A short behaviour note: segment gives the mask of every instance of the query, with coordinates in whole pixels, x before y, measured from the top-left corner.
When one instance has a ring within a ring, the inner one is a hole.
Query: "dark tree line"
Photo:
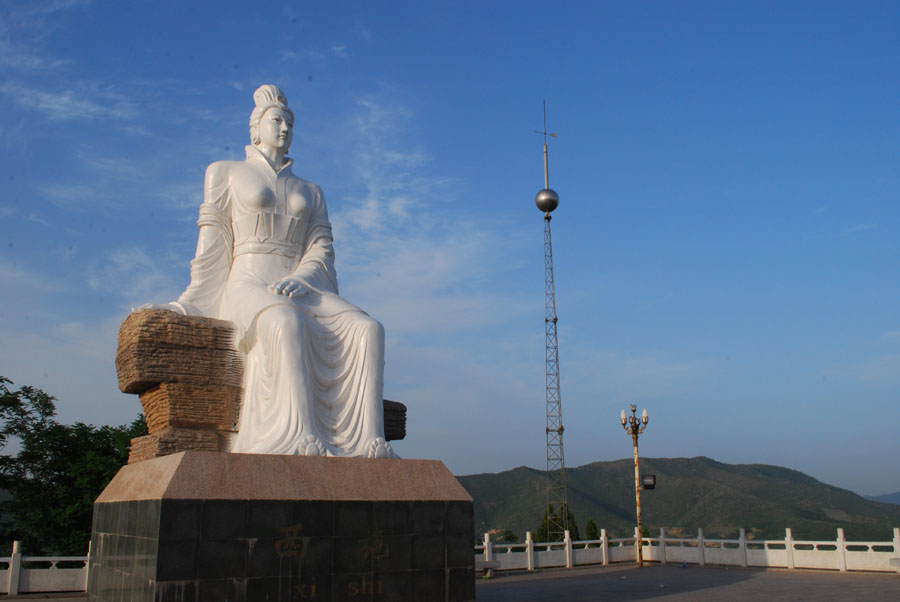
[[[55,398],[40,389],[27,386],[12,391],[13,382],[0,375],[0,477],[0,546],[8,551],[13,540],[21,540],[26,553],[36,555],[82,555],[86,553],[90,538],[93,502],[116,473],[127,461],[130,439],[148,433],[142,414],[129,425],[97,427],[78,422],[73,425],[61,424],[55,420]]]

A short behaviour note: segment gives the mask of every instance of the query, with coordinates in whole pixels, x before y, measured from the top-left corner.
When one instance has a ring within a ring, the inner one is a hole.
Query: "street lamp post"
[[[632,416],[628,417],[623,409],[620,415],[620,421],[625,431],[631,435],[633,440],[634,462],[634,474],[636,505],[637,529],[637,560],[638,566],[643,567],[642,536],[640,486],[638,444],[638,436],[645,431],[649,419],[647,409],[643,410],[641,418],[636,418],[636,405],[632,403],[630,407]]]

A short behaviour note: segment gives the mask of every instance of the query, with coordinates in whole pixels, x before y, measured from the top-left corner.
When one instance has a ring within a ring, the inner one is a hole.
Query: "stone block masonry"
[[[120,326],[116,363],[120,391],[140,394],[162,383],[182,383],[199,386],[222,386],[240,389],[243,371],[240,356],[234,346],[235,331],[230,322],[210,318],[182,315],[172,311],[153,309],[132,312]]]

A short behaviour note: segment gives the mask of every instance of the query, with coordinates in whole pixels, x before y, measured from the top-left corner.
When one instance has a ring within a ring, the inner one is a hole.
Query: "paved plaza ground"
[[[479,581],[477,585],[477,602],[581,602],[647,600],[658,599],[662,602],[789,601],[886,601],[897,602],[900,598],[900,574],[846,573],[793,570],[771,570],[670,565],[666,566],[652,565],[639,569],[635,566],[621,567],[591,567],[534,572],[496,573],[492,579]]]
[[[649,600],[658,599],[662,602],[697,602],[760,601],[771,602],[808,601],[875,602],[900,600],[900,574],[848,573],[750,569],[691,566],[687,567],[651,565],[642,569],[629,566],[545,570],[532,573],[522,572],[498,573],[490,580],[479,580],[477,584],[477,602],[581,602]],[[52,600],[56,602],[84,602],[85,595],[34,594],[11,597],[0,595],[0,600]]]

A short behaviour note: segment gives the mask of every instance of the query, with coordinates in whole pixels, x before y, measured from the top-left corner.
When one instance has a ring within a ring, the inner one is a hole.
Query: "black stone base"
[[[473,507],[471,501],[365,501],[355,500],[171,499],[164,497],[95,503],[88,592],[90,602],[154,602],[357,601],[366,600],[434,602],[475,601],[473,534]]]

